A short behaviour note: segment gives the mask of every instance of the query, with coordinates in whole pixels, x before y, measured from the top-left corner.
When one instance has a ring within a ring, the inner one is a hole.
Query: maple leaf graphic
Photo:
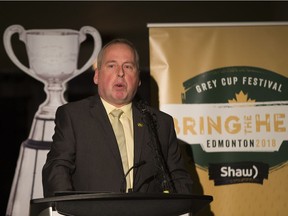
[[[254,103],[256,100],[248,98],[248,93],[246,94],[244,94],[242,90],[237,94],[237,93],[235,94],[236,100],[234,97],[232,100],[228,100],[228,103]]]

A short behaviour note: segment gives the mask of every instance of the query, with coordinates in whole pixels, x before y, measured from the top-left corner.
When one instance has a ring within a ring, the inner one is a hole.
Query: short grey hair
[[[136,67],[138,72],[139,70],[139,55],[137,50],[133,43],[126,39],[119,38],[111,41],[104,46],[102,48],[98,54],[97,61],[97,68],[100,69],[101,69],[103,57],[106,49],[108,47],[115,44],[125,44],[127,45],[133,50],[135,59],[136,61]]]

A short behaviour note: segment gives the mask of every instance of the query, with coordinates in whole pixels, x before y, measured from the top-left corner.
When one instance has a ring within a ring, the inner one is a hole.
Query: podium
[[[82,194],[64,195],[48,198],[32,199],[30,202],[30,216],[47,216],[51,215],[52,210],[57,212],[62,215],[79,216],[155,216],[176,216],[190,212],[194,214],[207,205],[213,200],[213,196],[204,196],[183,194],[135,193],[131,193],[102,193]]]

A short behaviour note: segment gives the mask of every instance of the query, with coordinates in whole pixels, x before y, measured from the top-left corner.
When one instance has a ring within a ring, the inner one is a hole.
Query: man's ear
[[[93,80],[96,85],[98,84],[98,80],[99,72],[98,68],[96,68],[94,74]]]
[[[141,80],[139,80],[138,86],[142,85],[141,84]]]

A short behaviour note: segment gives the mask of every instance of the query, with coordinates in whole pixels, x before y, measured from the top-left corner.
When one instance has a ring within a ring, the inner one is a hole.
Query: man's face
[[[107,47],[105,51],[104,51],[101,68],[95,70],[94,83],[98,85],[98,90],[99,94],[104,100],[113,105],[117,107],[120,107],[126,104],[130,103],[136,93],[137,89],[140,84],[139,77],[139,72],[136,66],[136,61],[133,50],[126,44],[119,43],[117,44],[113,44]]]

